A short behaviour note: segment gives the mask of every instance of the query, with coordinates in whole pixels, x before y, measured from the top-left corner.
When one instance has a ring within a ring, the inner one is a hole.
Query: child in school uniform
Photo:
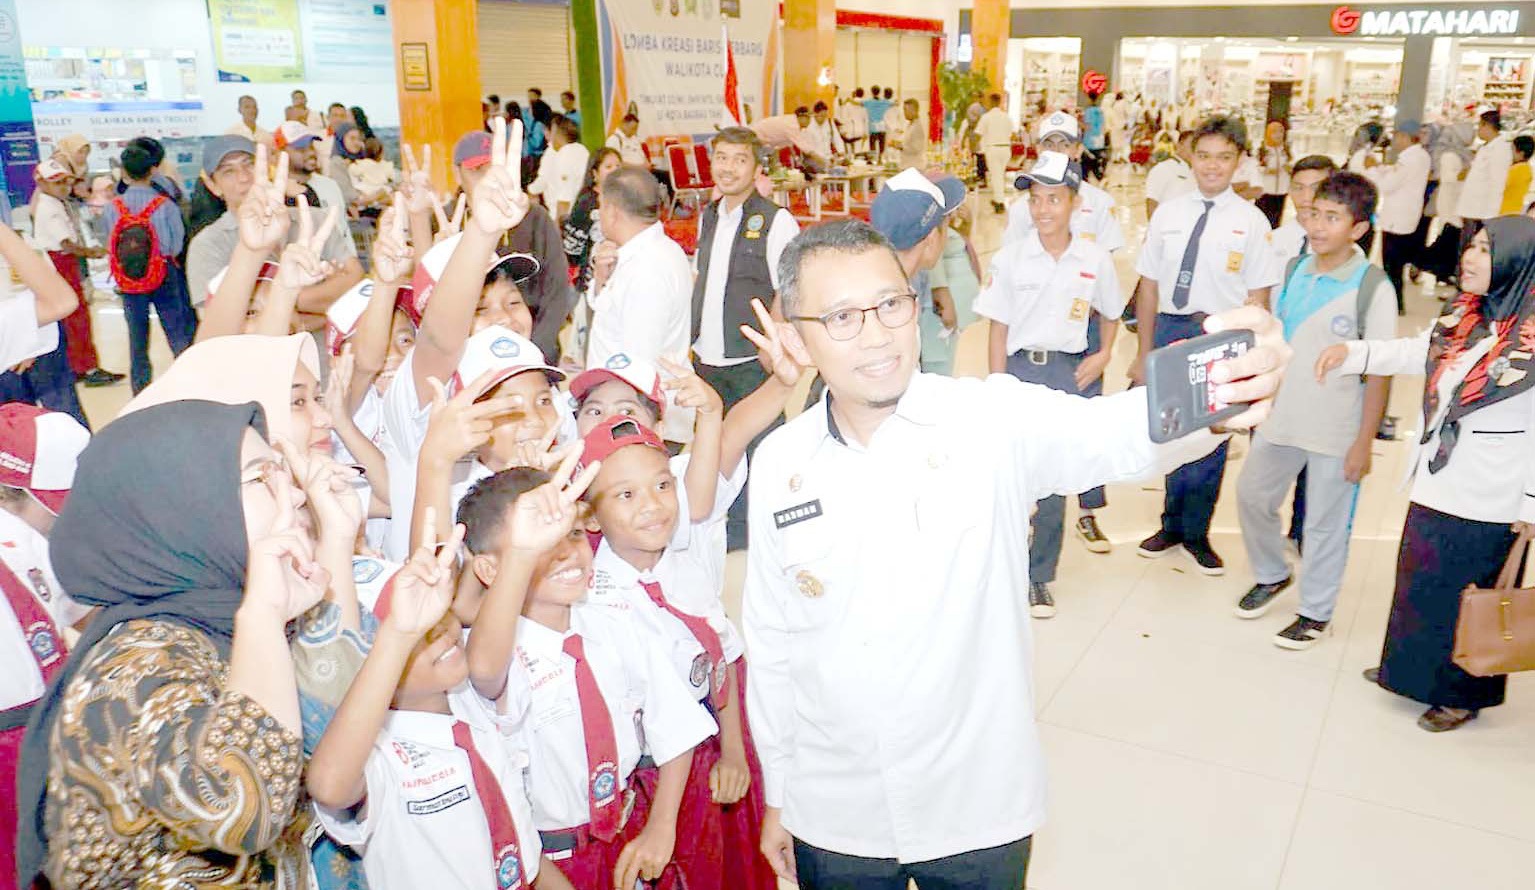
[[[1101,378],[1104,352],[1088,356],[1088,327],[1095,322],[1101,327],[1101,342],[1112,343],[1124,304],[1112,258],[1105,248],[1072,232],[1070,222],[1080,200],[1081,168],[1064,154],[1046,151],[1021,181],[1027,188],[1027,200],[1033,225],[1020,240],[1004,246],[993,260],[989,285],[975,301],[976,313],[991,320],[989,363],[991,373],[1008,373],[1022,380],[1073,394],[1087,394],[1089,386]],[[1049,585],[1055,580],[1064,531],[1065,497],[1055,494],[1038,502],[1030,544],[1030,612],[1036,618],[1052,618],[1056,609]]]
[[[5,598],[0,607],[0,787],[7,789],[6,800],[13,799],[22,740],[33,705],[43,694],[45,685],[63,665],[68,652],[63,633],[90,612],[69,598],[52,572],[47,536],[72,484],[76,460],[89,441],[89,433],[70,416],[13,401],[0,406],[0,592]],[[0,875],[14,876],[18,812],[13,804],[0,805]]]
[[[1277,508],[1302,469],[1305,474],[1304,554],[1300,582],[1300,606],[1294,621],[1275,635],[1274,644],[1289,650],[1307,650],[1328,633],[1346,565],[1353,513],[1360,482],[1371,466],[1371,448],[1389,397],[1389,377],[1335,377],[1325,384],[1304,373],[1283,381],[1270,415],[1256,431],[1238,483],[1238,501],[1243,537],[1256,582],[1235,606],[1237,617],[1255,619],[1269,612],[1279,594],[1292,585],[1293,573],[1287,562]],[[1298,367],[1312,368],[1323,350],[1336,343],[1395,338],[1395,291],[1383,270],[1373,265],[1355,243],[1367,230],[1377,205],[1377,187],[1363,175],[1336,171],[1319,184],[1303,220],[1310,252],[1290,262],[1275,306]]]
[[[360,850],[370,889],[440,886],[502,889],[569,885],[541,880],[545,868],[526,790],[530,762],[526,737],[527,699],[503,698],[500,712],[468,686],[461,627],[449,610],[453,584],[452,564],[463,529],[457,529],[440,556],[423,546],[390,582],[374,608],[381,623],[367,658],[326,730],[310,762],[306,780],[323,826],[335,839]]]
[[[583,463],[602,463],[588,492],[595,527],[602,529],[602,540],[593,559],[593,577],[586,601],[631,619],[720,726],[720,732],[703,742],[695,751],[679,815],[679,833],[690,841],[678,848],[676,860],[686,887],[701,890],[776,887],[772,870],[757,850],[763,811],[761,769],[755,758],[744,712],[744,648],[719,599],[724,579],[704,546],[678,550],[668,546],[681,514],[674,480],[661,437],[632,417],[614,416],[595,427],[584,437]]]
[[[459,506],[472,570],[489,590],[469,637],[470,678],[479,694],[499,700],[531,700],[533,812],[547,858],[578,890],[605,890],[663,877],[675,852],[692,841],[679,833],[678,814],[696,746],[717,732],[717,725],[667,663],[663,652],[638,633],[633,622],[609,609],[584,603],[592,573],[592,552],[577,521],[577,500],[601,467],[592,463],[575,476],[578,453],[568,455],[553,480],[543,471],[519,466],[478,482]],[[634,774],[644,754],[658,764],[658,783],[652,795],[638,794]]]

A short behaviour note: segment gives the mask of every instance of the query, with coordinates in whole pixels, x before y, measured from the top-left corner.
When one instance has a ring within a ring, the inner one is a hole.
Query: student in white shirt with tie
[[[1136,298],[1139,350],[1131,378],[1142,383],[1144,359],[1153,349],[1201,334],[1206,316],[1249,303],[1267,308],[1271,288],[1280,282],[1281,268],[1267,238],[1271,230],[1262,212],[1232,191],[1232,181],[1247,147],[1246,129],[1239,119],[1215,115],[1195,130],[1193,168],[1197,189],[1158,207],[1150,222],[1136,268],[1142,279]],[[1167,480],[1161,529],[1140,543],[1139,555],[1155,559],[1180,546],[1193,558],[1199,571],[1208,575],[1224,574],[1224,564],[1209,542],[1209,530],[1225,467],[1227,451],[1224,443],[1207,456],[1172,473]]]

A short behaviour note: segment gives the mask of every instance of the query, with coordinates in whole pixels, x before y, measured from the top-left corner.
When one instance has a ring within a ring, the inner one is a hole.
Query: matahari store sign
[[[1520,10],[1509,8],[1470,9],[1422,9],[1406,8],[1371,10],[1357,10],[1345,5],[1337,7],[1331,14],[1331,27],[1335,34],[1370,36],[1409,36],[1413,35],[1454,36],[1512,35],[1519,33]]]

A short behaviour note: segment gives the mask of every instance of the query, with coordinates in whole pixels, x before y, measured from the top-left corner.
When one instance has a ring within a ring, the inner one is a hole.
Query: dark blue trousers
[[[32,404],[71,415],[89,430],[90,426],[79,400],[74,375],[68,363],[66,337],[61,324],[58,347],[51,352],[37,357],[29,369],[20,374],[7,370],[0,374],[0,403],[16,401]]]
[[[1165,536],[1177,542],[1207,543],[1212,519],[1223,478],[1228,452],[1228,443],[1222,442],[1212,453],[1198,460],[1178,468],[1166,477],[1164,504],[1161,526]],[[1158,348],[1203,334],[1205,314],[1177,315],[1158,313],[1153,342]]]

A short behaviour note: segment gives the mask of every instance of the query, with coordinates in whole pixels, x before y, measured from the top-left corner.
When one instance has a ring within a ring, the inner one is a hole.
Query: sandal
[[[1442,706],[1435,706],[1430,708],[1421,715],[1418,721],[1418,725],[1427,732],[1440,733],[1454,730],[1477,718],[1479,711],[1473,710],[1450,708]]]

